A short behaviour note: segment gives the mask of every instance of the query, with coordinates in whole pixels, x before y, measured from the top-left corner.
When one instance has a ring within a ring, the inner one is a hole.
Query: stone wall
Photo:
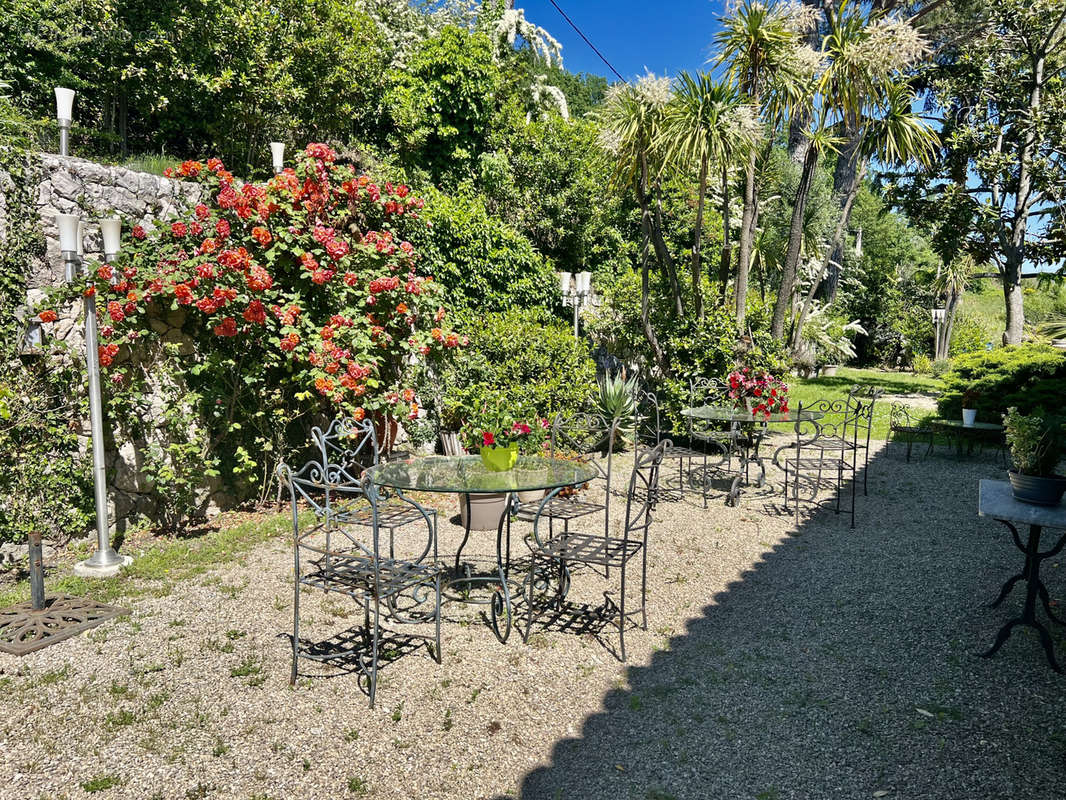
[[[44,259],[27,265],[27,293],[30,304],[40,301],[45,287],[61,284],[65,278],[55,219],[56,213],[80,213],[85,223],[84,247],[86,261],[102,259],[102,244],[97,219],[117,215],[122,219],[124,235],[135,225],[168,218],[198,199],[200,186],[117,167],[110,167],[80,159],[41,153],[31,173],[40,228],[46,243]],[[123,435],[122,420],[108,420],[105,426],[115,439],[109,443],[107,457],[111,526],[122,530],[130,519],[142,516],[151,518],[155,510],[151,484],[139,467],[147,441],[134,441]],[[78,352],[84,352],[83,322],[80,303],[69,308],[57,310],[61,318],[49,327],[48,336],[77,347]],[[185,314],[173,314],[152,321],[153,328],[161,333],[164,341],[192,345],[181,329]],[[4,176],[0,176],[0,247],[3,241],[5,220]],[[89,420],[78,420],[88,448]]]

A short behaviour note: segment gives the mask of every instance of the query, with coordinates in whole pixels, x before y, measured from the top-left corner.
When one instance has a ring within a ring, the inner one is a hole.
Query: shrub
[[[449,196],[435,190],[428,190],[425,195],[427,206],[422,214],[428,225],[411,232],[411,241],[422,255],[425,265],[447,290],[447,298],[457,315],[471,320],[486,309],[501,310],[516,308],[551,307],[556,303],[557,281],[550,263],[519,233],[490,215],[480,197]]]
[[[961,415],[963,394],[971,389],[980,394],[977,404],[977,420],[999,423],[1008,408],[1015,407],[1023,414],[1042,408],[1059,408],[1066,396],[1066,354],[1048,345],[1038,344],[1024,344],[959,356],[952,363],[953,369],[944,376],[945,388],[938,402],[938,411],[942,417],[956,418]]]
[[[485,314],[469,331],[469,343],[460,359],[455,359],[436,375],[426,374],[427,388],[419,394],[433,401],[443,430],[458,430],[473,409],[480,407],[491,395],[502,394],[511,405],[511,411],[518,416],[551,419],[555,413],[582,409],[588,404],[595,387],[595,366],[584,340],[576,339],[568,325],[552,318],[542,311],[512,311]]]
[[[147,440],[142,447],[157,493],[177,522],[190,508],[196,488],[207,478],[225,478],[240,495],[258,483],[264,497],[277,460],[285,454],[291,424],[300,417],[346,413],[358,419],[373,414],[409,419],[419,416],[414,384],[419,365],[459,346],[462,338],[448,327],[439,284],[422,270],[415,248],[405,240],[424,203],[403,185],[377,184],[334,162],[334,153],[323,144],[311,144],[297,157],[297,165],[261,184],[237,182],[218,159],[185,162],[170,174],[200,181],[202,203],[154,229],[135,227],[114,263],[90,265],[88,283],[56,289],[57,300],[68,292],[95,292],[98,300],[100,362],[109,386],[109,414],[113,419],[163,423],[170,433],[163,442]],[[188,432],[198,421],[208,432],[204,442],[194,442]],[[162,412],[152,407],[154,390],[168,387]],[[160,348],[178,350],[161,360]]]
[[[982,351],[986,346],[986,342],[993,339],[978,315],[960,313],[957,317],[953,326],[949,350],[949,356],[954,357],[960,355]]]

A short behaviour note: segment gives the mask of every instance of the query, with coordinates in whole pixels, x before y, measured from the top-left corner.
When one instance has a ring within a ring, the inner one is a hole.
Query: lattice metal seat
[[[357,596],[369,595],[384,598],[392,597],[416,586],[432,582],[438,574],[443,574],[443,568],[434,564],[418,564],[402,560],[381,558],[376,561],[372,557],[336,552],[322,554],[319,558],[308,562],[311,569],[300,577],[301,583],[327,591],[335,591]]]
[[[571,531],[548,541],[537,551],[539,555],[588,564],[604,566],[618,566],[641,551],[641,542],[616,538],[605,538],[601,535],[579,533]]]
[[[604,511],[604,504],[582,500],[578,498],[553,498],[544,504],[542,513],[539,501],[520,505],[515,516],[519,520],[531,522],[539,515],[567,521]]]

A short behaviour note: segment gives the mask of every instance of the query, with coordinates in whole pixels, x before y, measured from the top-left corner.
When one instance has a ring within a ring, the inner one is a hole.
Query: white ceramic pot
[[[974,425],[977,411],[973,409],[962,408],[963,423],[964,427],[971,427]]]
[[[469,510],[465,495],[460,495],[459,500],[461,524],[465,527],[468,513],[470,514],[470,530],[478,531],[497,530],[502,517],[506,510],[509,493],[494,493],[488,494],[480,493],[469,495]]]

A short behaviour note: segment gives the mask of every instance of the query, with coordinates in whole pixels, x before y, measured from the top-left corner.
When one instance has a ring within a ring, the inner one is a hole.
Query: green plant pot
[[[481,461],[488,470],[496,472],[502,472],[512,470],[517,462],[518,452],[516,443],[507,447],[493,446],[480,448]]]

